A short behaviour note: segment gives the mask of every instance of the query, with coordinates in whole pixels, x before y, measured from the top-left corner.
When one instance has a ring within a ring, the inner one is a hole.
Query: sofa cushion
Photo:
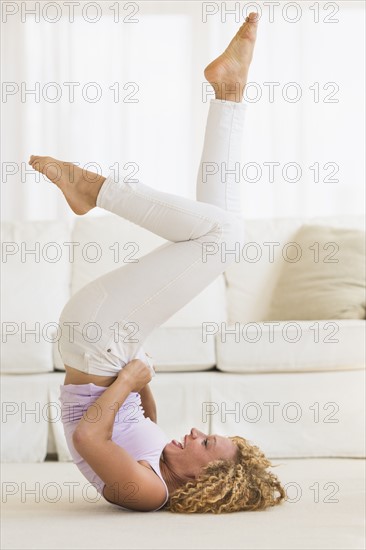
[[[205,339],[216,338],[217,368],[222,371],[235,373],[274,372],[293,372],[345,370],[363,369],[365,365],[365,321],[359,320],[335,320],[329,321],[315,320],[311,321],[255,322],[242,324],[238,323],[228,326],[222,323],[216,333],[212,329],[211,336]]]
[[[49,394],[49,385],[54,373],[42,373],[44,374],[1,375],[2,424],[1,429],[1,462],[40,462],[44,461],[47,453],[49,429],[52,415],[60,406],[50,405]]]
[[[237,257],[231,266],[226,270],[228,315],[229,324],[233,324],[238,321],[244,323],[255,321],[263,321],[268,312],[272,296],[282,267],[283,255],[290,251],[289,243],[293,241],[296,233],[302,225],[307,224],[364,230],[364,216],[346,216],[332,217],[296,218],[283,218],[242,220],[245,226],[245,244],[238,251]]]
[[[214,340],[206,344],[202,342],[202,332],[200,327],[167,327],[163,326],[156,329],[145,341],[144,347],[152,357],[157,372],[181,372],[203,371],[208,370],[216,365],[216,361],[215,344]]]
[[[303,225],[295,235],[292,250],[282,262],[281,272],[272,296],[269,311],[265,317],[267,321],[281,320],[342,319],[365,319],[366,315],[365,270],[366,261],[365,254],[365,233],[361,231],[315,225]]]
[[[211,424],[211,432],[226,436],[233,435],[241,435],[260,447],[269,458],[316,457],[365,457],[365,404],[364,399],[365,373],[363,369],[346,372],[324,372],[256,374],[246,374],[210,373],[210,402],[204,404],[202,420]]]
[[[69,259],[69,248],[64,244],[70,241],[70,224],[66,222],[44,221],[31,221],[27,222],[2,222],[2,283],[1,287],[2,349],[1,373],[39,373],[53,370],[52,343],[59,338],[58,318],[64,304],[69,299],[69,288],[71,273],[71,263]]]

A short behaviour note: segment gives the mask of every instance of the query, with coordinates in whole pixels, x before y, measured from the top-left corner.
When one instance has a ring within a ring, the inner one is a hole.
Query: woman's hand
[[[151,381],[152,377],[151,370],[145,363],[138,359],[132,359],[126,366],[122,368],[118,375],[117,379],[122,379],[124,384],[127,384],[130,388],[130,392],[139,392],[143,388]]]

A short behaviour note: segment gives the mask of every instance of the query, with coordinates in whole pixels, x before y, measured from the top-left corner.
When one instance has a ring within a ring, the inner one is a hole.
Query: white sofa
[[[365,355],[365,320],[261,322],[266,312],[281,266],[281,247],[292,240],[297,229],[305,222],[362,229],[363,217],[340,218],[245,220],[246,246],[228,270],[194,299],[149,336],[142,347],[154,358],[157,375],[151,383],[158,407],[158,421],[171,437],[179,437],[195,426],[209,433],[240,434],[256,442],[270,458],[335,457],[361,458],[365,456],[363,395]],[[3,429],[2,462],[42,462],[48,453],[57,453],[59,461],[71,460],[63,435],[58,398],[59,387],[63,382],[63,365],[57,349],[57,322],[61,309],[70,296],[89,281],[146,253],[165,242],[161,238],[110,213],[104,216],[85,216],[66,222],[46,221],[2,224],[2,372]],[[268,242],[280,243],[273,261],[268,260]]]

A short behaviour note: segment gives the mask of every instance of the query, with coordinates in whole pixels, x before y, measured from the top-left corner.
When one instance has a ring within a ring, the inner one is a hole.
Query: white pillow
[[[318,225],[303,225],[294,237],[292,251],[288,258],[282,262],[282,269],[274,291],[268,314],[264,317],[266,321],[328,319],[365,319],[366,297],[365,267],[366,263],[365,250],[365,232],[356,230],[331,227],[325,227]]]

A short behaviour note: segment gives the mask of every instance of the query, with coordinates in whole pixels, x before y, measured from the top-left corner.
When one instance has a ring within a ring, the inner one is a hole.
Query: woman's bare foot
[[[42,156],[35,156],[31,155],[29,162],[32,168],[42,173],[50,180],[57,185],[64,195],[73,212],[79,215],[83,215],[96,206],[96,200],[100,189],[106,178],[98,174],[83,169],[71,163],[58,160],[52,157]]]
[[[241,102],[243,97],[244,89],[247,82],[247,78],[250,64],[253,56],[253,52],[256,39],[258,20],[258,16],[256,12],[251,12],[226,49],[222,54],[207,66],[204,72],[205,77],[215,90],[215,98],[230,101]]]

